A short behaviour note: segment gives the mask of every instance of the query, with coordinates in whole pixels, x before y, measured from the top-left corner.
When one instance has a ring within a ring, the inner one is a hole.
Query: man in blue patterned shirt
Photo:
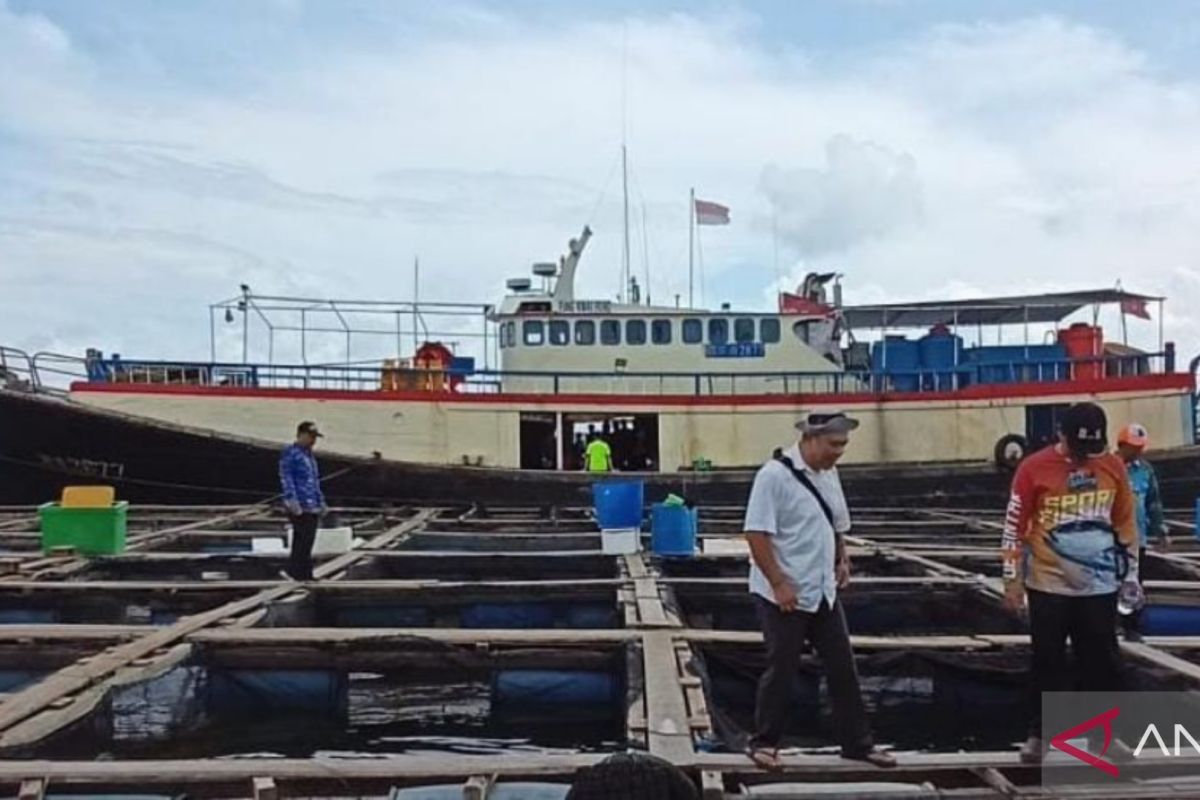
[[[292,579],[301,581],[313,579],[312,552],[320,517],[327,509],[321,488],[318,467],[313,451],[317,439],[323,436],[312,421],[303,421],[298,426],[295,442],[284,449],[280,457],[279,468],[283,503],[292,526],[292,536],[290,556],[286,574]]]

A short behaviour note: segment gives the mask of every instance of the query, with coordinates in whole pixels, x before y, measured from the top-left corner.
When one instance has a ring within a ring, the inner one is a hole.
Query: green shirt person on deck
[[[587,445],[584,458],[586,471],[599,473],[612,471],[612,454],[610,446],[604,439],[597,436]]]

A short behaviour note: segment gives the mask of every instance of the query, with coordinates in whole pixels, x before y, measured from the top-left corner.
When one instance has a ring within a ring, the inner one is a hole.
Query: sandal
[[[746,754],[757,767],[764,770],[777,771],[783,769],[783,763],[779,755],[779,748],[774,748],[750,746],[746,749]]]
[[[892,753],[873,748],[862,752],[850,754],[843,753],[842,757],[847,759],[865,762],[880,768],[894,768],[897,764],[897,760]]]

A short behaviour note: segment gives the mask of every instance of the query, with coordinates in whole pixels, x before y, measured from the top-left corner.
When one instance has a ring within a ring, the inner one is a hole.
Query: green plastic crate
[[[121,553],[125,550],[128,501],[120,501],[108,507],[88,508],[64,508],[57,502],[45,503],[39,507],[42,549],[47,553],[56,548],[69,547],[83,555],[109,555]]]

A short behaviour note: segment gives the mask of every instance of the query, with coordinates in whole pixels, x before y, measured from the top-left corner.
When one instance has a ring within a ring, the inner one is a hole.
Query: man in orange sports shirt
[[[1134,499],[1123,460],[1107,450],[1107,415],[1097,404],[1082,402],[1071,406],[1061,419],[1059,443],[1029,456],[1020,465],[1014,477],[1002,541],[1006,607],[1020,612],[1028,599],[1032,654],[1032,711],[1029,737],[1021,748],[1021,760],[1027,763],[1040,763],[1046,750],[1040,732],[1041,692],[1072,690],[1097,691],[1120,690],[1123,685],[1116,634],[1117,596],[1122,581],[1136,580],[1138,538]],[[1074,652],[1076,675],[1068,674],[1066,647],[1068,637]]]

